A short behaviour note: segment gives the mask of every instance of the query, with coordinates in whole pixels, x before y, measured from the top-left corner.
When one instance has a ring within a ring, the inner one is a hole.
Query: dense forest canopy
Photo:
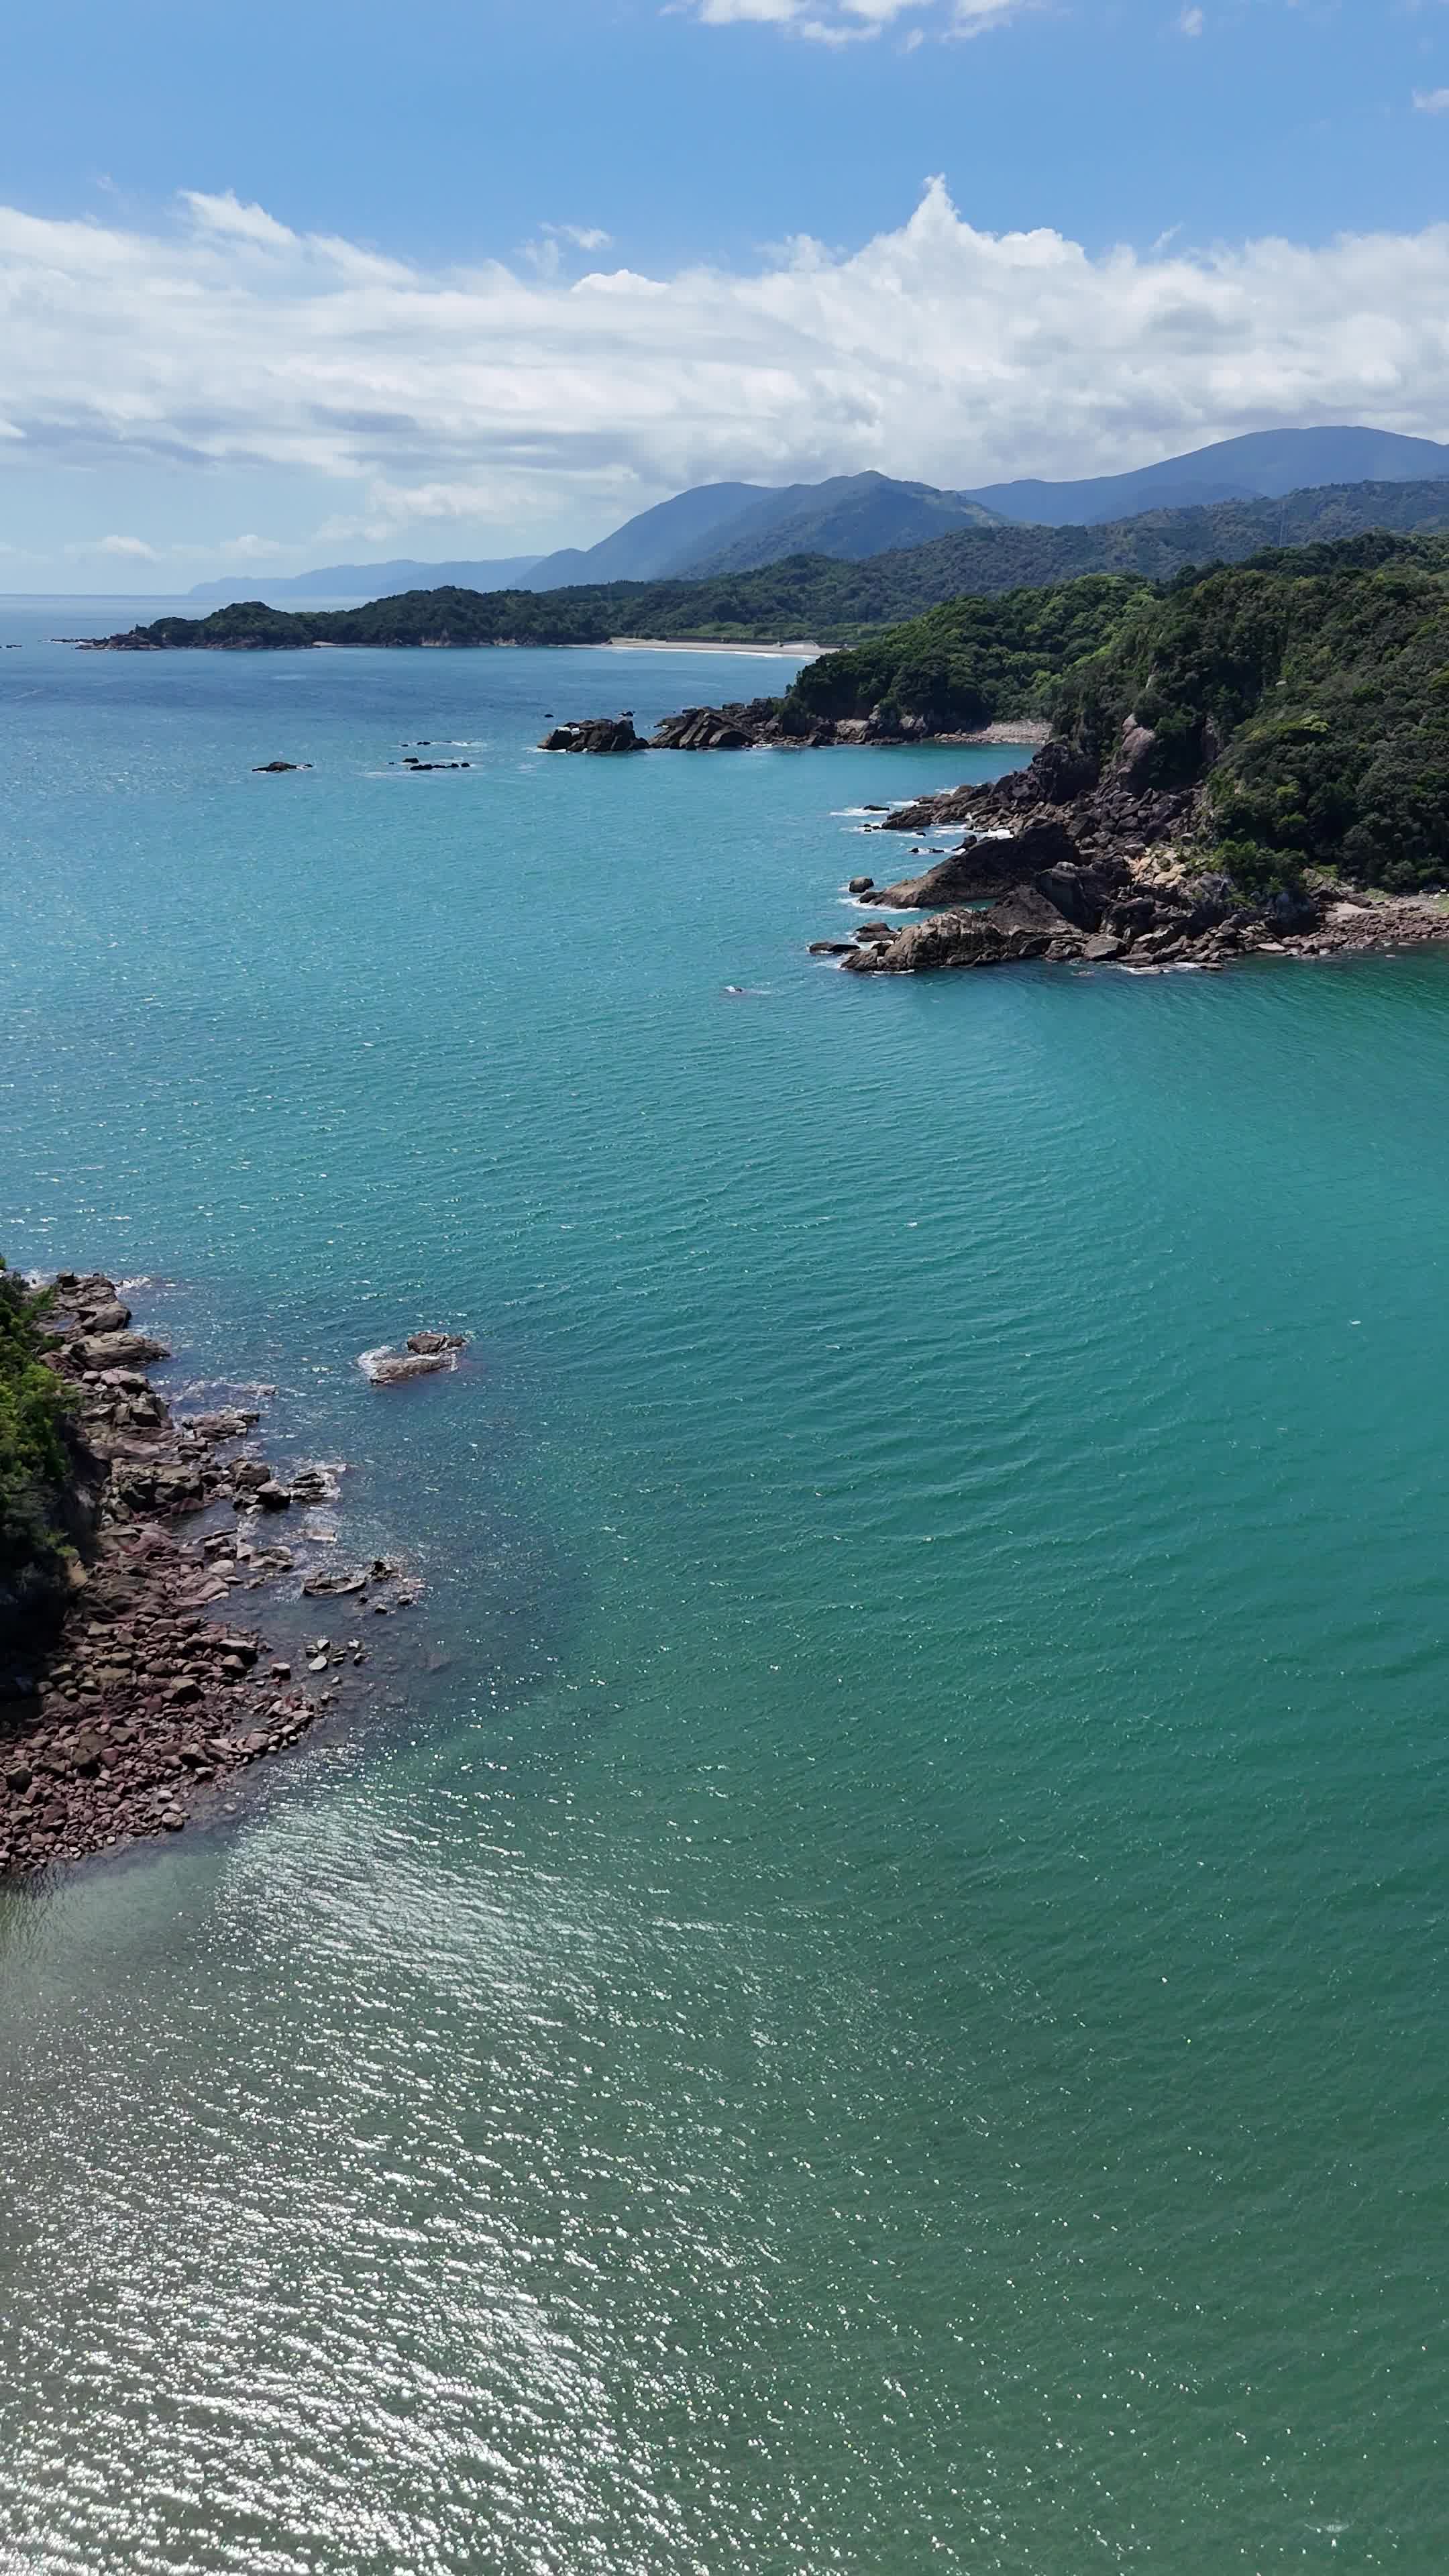
[[[1373,536],[1340,546],[1268,553],[1244,567],[1206,571],[1138,603],[1103,647],[1065,675],[1054,709],[1056,726],[1102,760],[1110,759],[1129,715],[1156,737],[1141,774],[1162,786],[1205,781],[1206,835],[1219,860],[1244,882],[1290,883],[1308,865],[1338,870],[1353,880],[1403,892],[1449,881],[1449,542]]]
[[[918,718],[933,732],[972,730],[998,717],[1046,712],[1066,668],[1105,647],[1140,601],[1154,595],[1146,584],[1126,576],[1091,575],[1053,589],[1022,589],[994,597],[968,596],[951,601],[850,649],[823,657],[801,669],[785,699],[783,708],[841,720],[880,714],[890,720]]]
[[[17,1577],[55,1561],[62,1546],[59,1501],[71,1471],[66,1435],[71,1403],[65,1382],[40,1357],[46,1344],[43,1304],[0,1262],[0,1636]]]

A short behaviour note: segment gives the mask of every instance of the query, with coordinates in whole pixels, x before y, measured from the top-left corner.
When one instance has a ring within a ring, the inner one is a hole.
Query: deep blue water
[[[668,707],[774,685],[778,665],[617,653],[95,657],[36,642],[79,616],[0,616],[5,846],[0,892],[0,1247],[14,1262],[108,1266],[175,1340],[174,1384],[265,1379],[273,1450],[343,1458],[345,1544],[406,1543],[429,1588],[378,1655],[376,1701],[272,1778],[239,1823],[0,1906],[0,2563],[49,2571],[439,2571],[1074,2576],[1083,2568],[1437,2570],[1445,2563],[1445,1783],[1449,970],[1438,956],[1142,979],[1053,968],[917,982],[842,978],[805,953],[878,851],[851,808],[1003,765],[1009,755],[838,752],[583,762],[534,752],[546,715]],[[379,1395],[356,1355],[423,1322],[476,1337],[457,1376]],[[407,779],[388,765],[420,738],[467,745],[468,772]]]

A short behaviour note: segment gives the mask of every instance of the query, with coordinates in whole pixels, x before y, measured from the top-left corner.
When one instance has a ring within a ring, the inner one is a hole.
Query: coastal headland
[[[1025,770],[907,804],[883,828],[933,834],[961,825],[963,841],[919,874],[880,886],[864,875],[850,885],[880,913],[922,911],[925,922],[867,921],[852,939],[813,943],[855,973],[900,973],[1031,960],[1219,967],[1253,949],[1305,954],[1422,944],[1449,937],[1449,731],[1442,713],[1449,574],[1436,556],[1382,536],[1267,554],[1237,569],[1187,576],[1160,593],[1100,580],[989,602],[966,599],[801,670],[782,698],[686,709],[660,723],[646,746],[626,718],[556,728],[544,748],[589,752],[939,742],[1020,732],[1039,746]]]
[[[22,1876],[184,1829],[191,1819],[227,1811],[238,1774],[296,1744],[361,1681],[370,1656],[362,1618],[407,1609],[418,1597],[418,1583],[381,1557],[355,1567],[335,1565],[307,1532],[308,1508],[338,1499],[332,1470],[308,1465],[280,1477],[253,1440],[261,1414],[253,1404],[175,1415],[147,1374],[168,1350],[139,1330],[114,1280],[63,1272],[46,1291],[3,1276],[7,1361],[0,1604],[0,1874]],[[303,1650],[269,1648],[263,1631],[231,1610],[287,1583],[328,1623]],[[459,1336],[419,1332],[401,1354],[373,1354],[367,1373],[378,1386],[450,1368]],[[17,1387],[29,1408],[30,1437],[13,1401]]]
[[[1449,940],[1449,901],[1426,894],[1367,893],[1324,875],[1267,892],[1242,888],[1226,870],[1200,864],[1200,802],[1194,791],[1136,791],[1119,773],[1072,796],[1062,792],[1070,774],[1054,743],[1020,773],[915,801],[872,828],[919,834],[958,824],[968,826],[959,845],[919,873],[878,884],[869,876],[854,878],[850,890],[873,914],[912,911],[927,917],[903,924],[872,917],[847,941],[814,942],[814,953],[832,955],[852,974],[897,974],[1031,962],[1111,964],[1139,971],[1191,965],[1214,971],[1255,954],[1325,956],[1356,950],[1399,948]]]

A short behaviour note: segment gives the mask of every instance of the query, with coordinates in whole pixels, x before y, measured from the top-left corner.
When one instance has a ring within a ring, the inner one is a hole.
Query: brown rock
[[[115,1331],[81,1337],[73,1346],[74,1354],[87,1371],[98,1372],[121,1365],[142,1364],[171,1357],[168,1348],[146,1335],[124,1331]]]
[[[373,1363],[370,1373],[371,1383],[377,1386],[388,1386],[445,1370],[451,1365],[448,1353],[409,1353],[405,1356],[389,1356]]]

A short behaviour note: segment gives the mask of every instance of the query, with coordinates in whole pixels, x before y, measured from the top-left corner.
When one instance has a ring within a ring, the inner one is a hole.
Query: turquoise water
[[[0,2565],[48,2571],[748,2576],[1442,2569],[1449,2554],[1444,2454],[1446,1845],[1449,966],[1439,957],[1138,979],[1051,969],[919,983],[842,978],[803,953],[876,851],[845,809],[1002,764],[986,755],[830,753],[592,763],[535,756],[542,718],[769,687],[768,667],[642,654],[93,658],[33,644],[0,659],[7,780],[0,913],[0,1242],[13,1259],[111,1267],[175,1337],[174,1381],[271,1380],[273,1448],[347,1458],[347,1537],[406,1537],[429,1577],[416,1629],[386,1642],[378,1707],[293,1761],[235,1826],[0,1906]],[[355,1355],[423,1321],[477,1336],[459,1376],[378,1396]],[[470,772],[401,780],[385,765],[420,735],[469,743]],[[317,764],[292,779],[248,774],[273,755]]]

